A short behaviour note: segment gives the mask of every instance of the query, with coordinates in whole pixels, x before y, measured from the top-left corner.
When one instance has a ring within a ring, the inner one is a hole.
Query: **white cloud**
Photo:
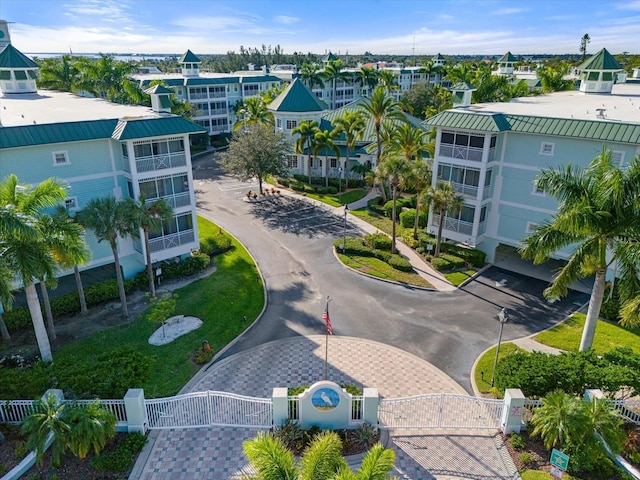
[[[286,24],[291,24],[299,22],[301,20],[297,17],[295,17],[283,15],[279,15],[274,17],[274,21],[277,23]]]
[[[636,10],[640,11],[640,0],[632,0],[634,1],[629,1],[622,3],[617,4],[614,6],[618,9],[625,10]]]
[[[502,8],[504,9],[500,9],[492,11],[491,14],[496,15],[511,15],[521,13],[528,11],[528,9],[522,8]]]

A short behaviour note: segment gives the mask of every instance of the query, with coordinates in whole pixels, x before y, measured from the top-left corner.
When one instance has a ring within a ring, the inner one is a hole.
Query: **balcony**
[[[471,235],[473,228],[473,223],[464,221],[446,216],[445,219],[445,223],[443,227],[445,230],[454,231],[466,235]],[[433,215],[432,226],[438,227],[440,219],[440,215]]]
[[[461,145],[445,144],[441,144],[438,154],[441,156],[452,158],[482,162],[483,148],[471,147]]]
[[[206,92],[204,93],[191,93],[189,96],[190,100],[201,99],[205,99],[209,98]]]
[[[474,199],[478,198],[477,197],[478,191],[478,187],[464,184],[460,183],[453,183],[454,190],[458,193],[468,196]],[[482,189],[482,200],[489,198],[490,194],[490,186],[488,185]]]
[[[189,192],[185,192],[176,194],[159,197],[166,201],[172,208],[176,208],[185,206],[189,206],[191,204],[190,200],[190,196]],[[158,198],[151,198],[145,200],[145,204],[150,204],[158,200]]]
[[[138,173],[177,167],[186,166],[186,157],[185,152],[178,152],[180,153],[163,154],[137,158],[136,161],[136,168]]]
[[[228,110],[226,109],[212,109],[211,111],[211,115],[213,116],[222,115],[226,116],[228,114]]]
[[[149,242],[149,249],[151,253],[156,252],[177,247],[184,244],[192,243],[195,239],[194,230],[187,230],[185,231],[152,239]]]
[[[226,92],[209,92],[209,98],[225,98],[226,96]]]

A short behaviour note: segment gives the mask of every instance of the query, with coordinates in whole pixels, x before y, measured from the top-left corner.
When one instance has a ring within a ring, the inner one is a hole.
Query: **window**
[[[541,143],[540,152],[538,152],[542,155],[546,155],[551,156],[554,154],[554,144],[552,143],[543,142]]]
[[[532,222],[527,222],[526,227],[525,233],[530,234],[534,233],[539,227],[540,226],[536,223]]]
[[[611,71],[607,72],[603,72],[603,75],[602,80],[605,81],[612,81],[613,79],[613,72],[609,72]]]
[[[122,154],[124,158],[128,158],[128,151],[126,143],[123,143],[121,144]]]
[[[298,157],[295,155],[288,155],[287,158],[287,167],[290,169],[297,169],[298,167]]]
[[[623,166],[624,160],[624,152],[620,151],[612,151],[611,153],[612,159],[612,163],[614,164],[618,164],[619,166]]]
[[[588,72],[587,79],[591,81],[597,81],[599,77],[599,72],[595,71],[591,71],[593,72]]]
[[[330,158],[330,168],[337,168],[337,159],[335,158]]]
[[[76,197],[69,197],[65,199],[65,208],[70,211],[73,211],[78,210],[77,199]]]
[[[289,130],[290,130],[296,127],[297,125],[297,121],[295,120],[286,120],[286,129]]]
[[[65,165],[70,163],[68,157],[68,155],[66,151],[61,151],[57,152],[52,152],[54,166],[61,165]]]
[[[276,121],[276,125],[278,129],[282,129],[282,119],[279,119],[279,117]]]
[[[540,196],[544,196],[545,194],[544,190],[538,186],[536,181],[534,181],[533,184],[533,189],[532,194],[535,195]]]

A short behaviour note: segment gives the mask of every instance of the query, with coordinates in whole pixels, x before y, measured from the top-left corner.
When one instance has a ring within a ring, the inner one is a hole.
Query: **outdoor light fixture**
[[[497,365],[500,348],[503,333],[503,329],[504,325],[508,320],[508,316],[505,308],[502,308],[498,315],[497,315],[500,322],[500,326],[498,342],[494,362],[493,370],[491,378],[491,387],[495,386],[494,385],[495,370]]]
[[[345,204],[344,209],[344,220],[343,239],[342,250],[343,254],[345,253],[346,249],[346,239],[347,219],[347,214],[349,210],[347,204]]]

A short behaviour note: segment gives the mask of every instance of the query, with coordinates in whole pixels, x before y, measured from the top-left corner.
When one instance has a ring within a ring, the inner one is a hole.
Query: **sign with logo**
[[[314,392],[311,398],[311,402],[314,408],[320,411],[328,411],[333,410],[339,405],[340,401],[340,397],[338,393],[333,389],[328,387],[324,387],[319,389]]]
[[[551,474],[554,478],[561,479],[568,466],[569,456],[558,450],[554,448],[552,451],[550,462],[552,466],[551,469]]]

